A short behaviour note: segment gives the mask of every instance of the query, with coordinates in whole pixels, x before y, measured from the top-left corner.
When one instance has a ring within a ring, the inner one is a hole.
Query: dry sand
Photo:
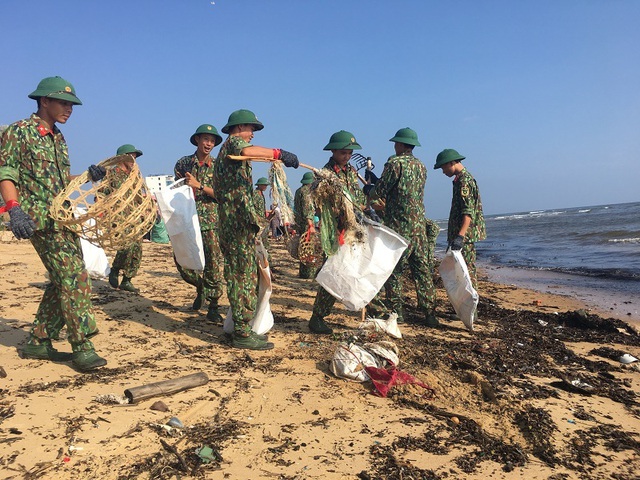
[[[277,322],[269,337],[277,347],[265,353],[231,349],[225,342],[221,327],[207,322],[204,315],[190,310],[195,290],[181,281],[173,264],[170,246],[145,243],[143,265],[134,283],[141,288],[140,296],[113,289],[104,281],[94,281],[93,296],[100,334],[93,340],[99,353],[109,360],[108,366],[88,375],[77,372],[69,365],[20,358],[17,349],[24,345],[46,282],[44,269],[29,242],[0,242],[0,364],[7,376],[0,379],[0,478],[63,479],[195,478],[364,479],[563,479],[638,478],[640,463],[639,371],[635,364],[624,366],[614,359],[622,351],[640,358],[640,338],[622,322],[570,312],[585,306],[569,298],[481,282],[480,320],[474,333],[467,332],[460,321],[444,321],[438,330],[417,325],[417,312],[409,307],[409,323],[401,326],[404,337],[397,341],[401,368],[435,389],[433,399],[420,386],[396,387],[386,399],[371,394],[371,384],[352,383],[332,376],[327,367],[340,338],[356,333],[359,315],[337,306],[329,321],[337,328],[334,337],[310,335],[307,326],[315,293],[314,281],[296,279],[297,266],[280,244],[274,244],[274,262],[278,272],[271,304]],[[184,376],[204,371],[211,379],[206,385],[129,405],[97,403],[100,395],[122,396],[127,388]],[[214,448],[215,461],[200,465],[194,450],[205,444]],[[578,379],[591,385],[594,391],[573,391],[567,382]],[[175,415],[186,427],[169,431],[162,426]],[[450,311],[441,288],[438,312]],[[159,399],[167,405],[167,412],[149,409]],[[61,340],[55,346],[69,352],[69,344]],[[408,303],[416,304],[408,284]]]

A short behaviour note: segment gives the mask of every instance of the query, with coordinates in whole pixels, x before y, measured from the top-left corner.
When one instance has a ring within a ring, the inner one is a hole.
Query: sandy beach
[[[45,270],[29,242],[4,239],[0,247],[0,479],[176,479],[180,478],[241,479],[269,478],[286,479],[637,479],[640,466],[640,373],[638,362],[624,364],[617,360],[624,353],[640,358],[640,336],[625,322],[596,315],[596,310],[570,297],[481,280],[479,318],[474,332],[467,331],[459,320],[443,320],[437,330],[419,326],[412,285],[407,283],[408,323],[400,326],[404,338],[395,340],[400,360],[399,368],[430,387],[432,391],[416,385],[395,386],[386,399],[373,394],[371,383],[354,383],[335,377],[327,368],[339,342],[358,334],[360,315],[338,306],[328,320],[336,330],[333,336],[310,335],[307,326],[316,289],[314,281],[296,279],[297,265],[280,242],[273,245],[274,264],[278,270],[271,303],[276,322],[270,336],[276,347],[267,353],[238,350],[228,347],[220,325],[208,322],[202,313],[190,309],[196,291],[181,280],[173,264],[170,246],[145,243],[142,267],[134,282],[141,290],[140,295],[112,289],[106,281],[94,280],[93,297],[100,333],[94,340],[98,353],[108,359],[108,366],[87,375],[74,370],[70,364],[21,359],[17,350],[24,345],[46,282]],[[125,389],[197,373],[204,372],[210,380],[205,385],[131,404],[123,402]],[[443,288],[438,288],[438,313],[452,313]],[[203,446],[212,448],[206,464],[196,453]],[[169,428],[166,424],[174,416],[185,428]],[[58,341],[55,347],[70,352],[67,341]]]

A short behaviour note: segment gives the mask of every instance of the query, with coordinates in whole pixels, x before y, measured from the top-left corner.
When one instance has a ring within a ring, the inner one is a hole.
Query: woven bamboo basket
[[[72,180],[65,189],[54,198],[49,214],[57,223],[70,229],[86,240],[105,249],[121,250],[138,241],[150,230],[156,220],[156,206],[147,188],[137,164],[133,162],[131,172],[119,188],[112,188],[107,195],[104,188],[111,185],[116,173],[114,167],[126,161],[131,163],[132,157],[128,154],[110,157],[98,164],[108,170],[105,178],[101,182],[91,184],[90,189],[85,186],[91,181],[87,171]]]

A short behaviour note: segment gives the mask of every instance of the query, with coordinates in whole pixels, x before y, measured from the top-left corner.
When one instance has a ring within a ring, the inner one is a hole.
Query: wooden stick
[[[242,156],[234,155],[229,155],[228,157],[233,160],[240,161],[255,161],[264,163],[281,162],[281,160],[271,158],[263,157]],[[309,165],[303,163],[299,163],[299,166],[313,171],[317,173],[318,169]]]
[[[155,396],[166,395],[206,384],[209,380],[208,376],[203,372],[189,375],[182,377],[149,384],[124,390],[125,395],[132,404]]]

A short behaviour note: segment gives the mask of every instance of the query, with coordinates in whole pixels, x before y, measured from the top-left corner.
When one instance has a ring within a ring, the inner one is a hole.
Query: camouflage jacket
[[[253,192],[253,200],[256,213],[262,225],[268,223],[266,212],[266,200],[263,193],[260,190],[256,189]]]
[[[456,177],[453,182],[453,191],[452,202],[448,225],[447,240],[450,243],[458,234],[462,225],[464,215],[469,215],[471,218],[471,223],[464,238],[468,241],[475,242],[486,239],[486,228],[483,213],[481,200],[476,181],[466,169],[463,169]]]
[[[209,155],[201,165],[195,153],[194,154],[180,158],[173,169],[177,179],[179,173],[184,176],[187,172],[191,173],[203,186],[213,188],[215,192],[213,177],[214,161]],[[206,231],[215,229],[218,222],[218,207],[215,199],[204,192],[199,190],[194,190],[197,212],[201,231]]]
[[[354,203],[354,207],[360,210],[366,205],[366,198],[359,186],[357,172],[354,167],[349,164],[342,168],[340,168],[334,161],[332,157],[327,164],[323,168],[332,172],[342,181],[351,195]]]
[[[229,155],[241,155],[243,149],[252,146],[238,136],[229,136],[222,145],[214,164],[214,188],[218,202],[218,209],[222,222],[232,222],[240,228],[252,228],[257,232],[261,224],[260,220],[266,213],[258,214],[254,205],[253,194],[252,165],[250,161],[238,161],[228,158]]]
[[[119,165],[113,168],[109,176],[105,179],[105,181],[108,177],[109,181],[106,185],[104,180],[103,185],[101,189],[100,188],[101,192],[107,195],[120,188],[127,179],[129,177],[130,171],[126,170],[126,168]]]
[[[311,184],[306,184],[296,190],[294,198],[294,219],[296,226],[296,230],[301,234],[307,230],[308,226],[308,220],[312,221],[315,214],[315,208],[311,193]]]
[[[30,118],[13,123],[3,132],[0,149],[0,180],[11,180],[17,187],[22,208],[34,221],[38,230],[56,228],[54,221],[48,216],[52,199],[66,187],[70,179],[70,165],[67,145],[61,131],[54,125],[52,129],[48,129],[37,115],[32,114]]]
[[[388,158],[381,176],[370,195],[371,200],[384,199],[386,203],[384,219],[386,225],[401,235],[408,237],[424,234],[426,227],[425,222],[424,191],[427,175],[426,167],[412,154],[406,155],[395,155]]]

